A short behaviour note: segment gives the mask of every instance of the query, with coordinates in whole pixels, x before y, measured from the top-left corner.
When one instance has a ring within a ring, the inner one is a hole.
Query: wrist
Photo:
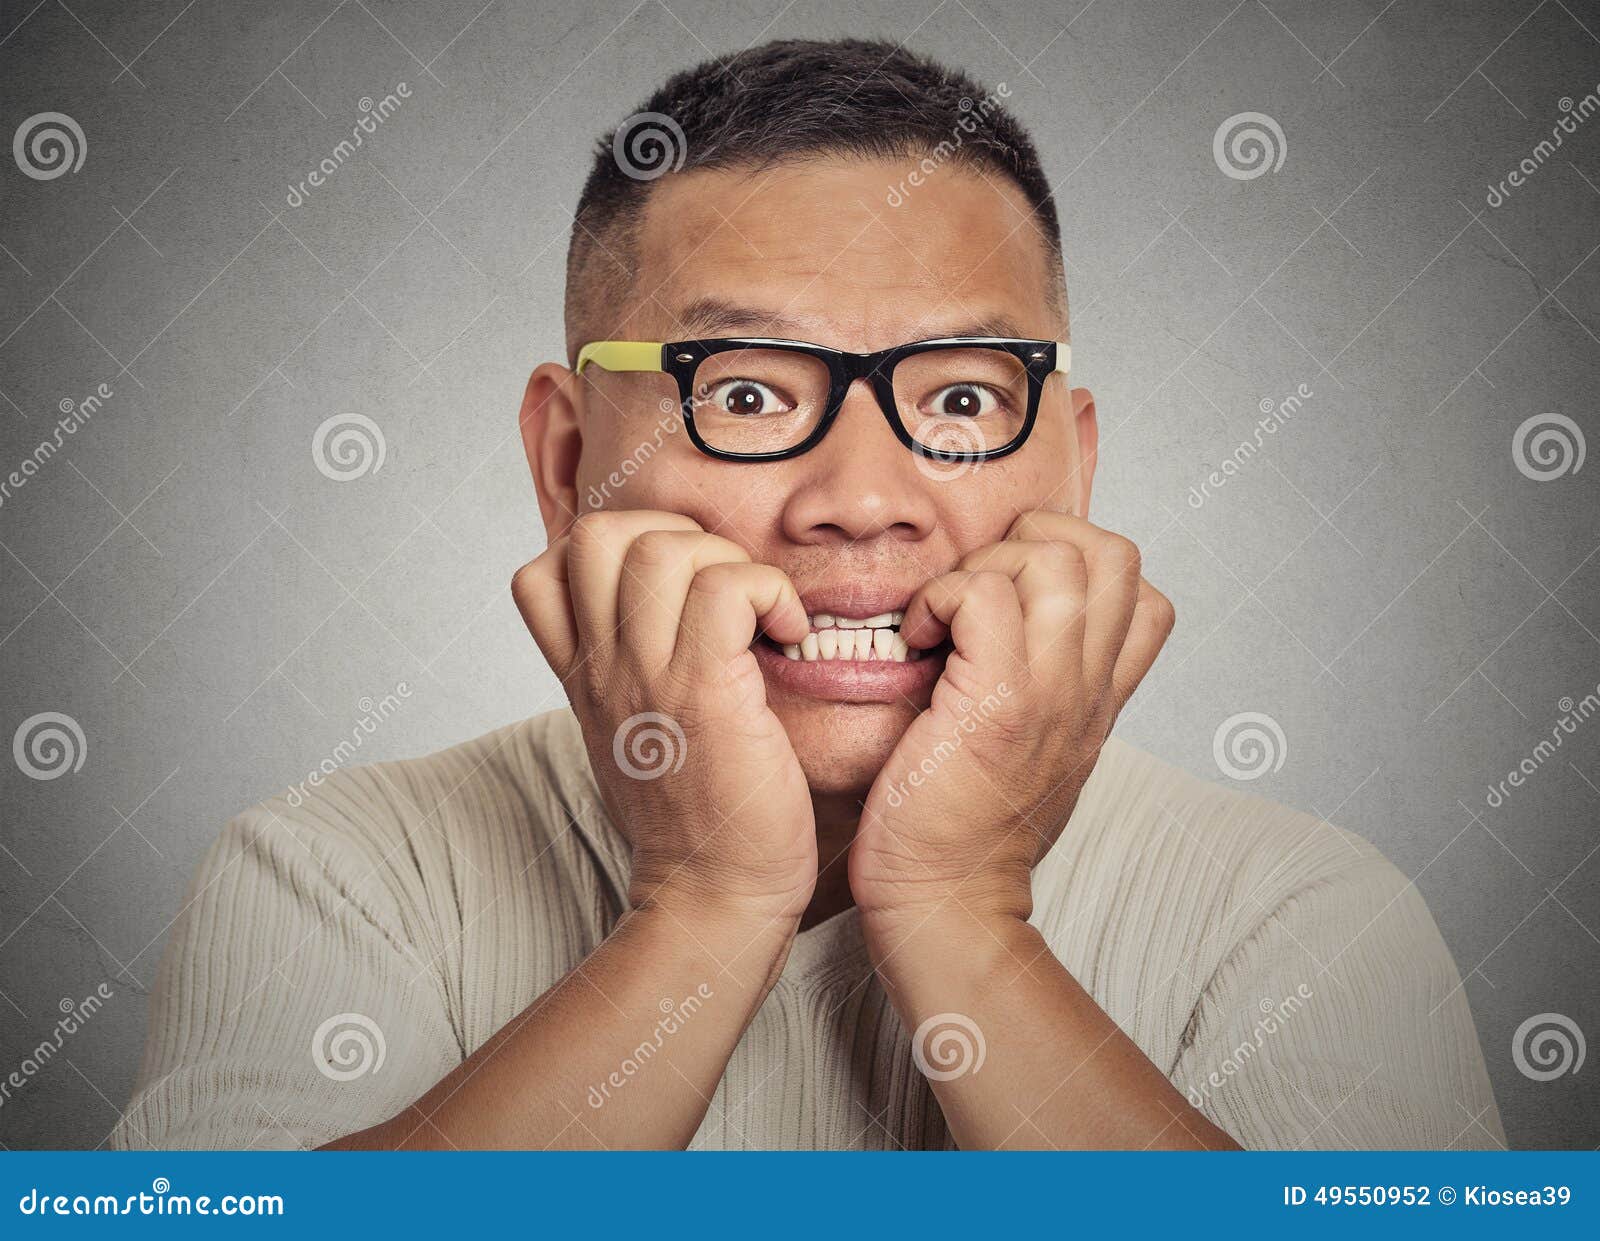
[[[878,935],[904,938],[917,927],[927,928],[935,936],[964,937],[988,927],[993,930],[1027,922],[1033,911],[1031,867],[1022,866],[983,874],[969,874],[962,879],[902,881],[888,887],[892,895],[886,900],[874,892],[874,899],[858,899],[863,927]]]
[[[1026,963],[1036,956],[1045,941],[1027,919],[1031,912],[1031,900],[976,904],[952,899],[933,905],[910,904],[862,912],[862,933],[877,971],[889,981],[902,986],[924,976],[951,978],[953,973],[968,973],[979,979],[1010,962]]]
[[[777,905],[713,895],[691,884],[669,881],[647,887],[635,883],[630,892],[632,914],[660,927],[664,933],[687,937],[723,964],[732,961],[769,963],[772,958],[784,956],[798,929],[799,915],[789,914]]]

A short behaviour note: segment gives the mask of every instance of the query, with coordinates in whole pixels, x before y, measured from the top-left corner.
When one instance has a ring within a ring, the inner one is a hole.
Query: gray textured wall
[[[1600,463],[1577,458],[1599,435],[1600,337],[1600,11],[1574,0],[1454,5],[1435,0],[833,4],[608,2],[538,7],[497,0],[113,3],[22,0],[0,16],[0,120],[6,137],[40,113],[65,113],[81,130],[82,167],[40,180],[11,152],[0,167],[0,479],[32,462],[0,504],[0,1077],[20,1068],[68,1007],[104,986],[113,998],[0,1104],[0,1142],[12,1147],[101,1143],[130,1091],[157,957],[191,866],[231,812],[306,775],[402,681],[412,694],[363,744],[361,757],[415,755],[555,704],[560,694],[510,605],[508,574],[543,543],[514,421],[526,369],[558,351],[565,238],[590,143],[670,69],[774,35],[886,33],[1009,87],[1059,189],[1074,302],[1075,378],[1098,392],[1105,444],[1096,518],[1145,544],[1150,575],[1179,605],[1175,638],[1120,728],[1131,741],[1218,780],[1217,729],[1238,712],[1264,712],[1282,730],[1281,763],[1249,787],[1361,831],[1417,879],[1461,967],[1514,1145],[1600,1143],[1600,1062],[1541,1081],[1518,1069],[1513,1036],[1528,1018],[1552,1014],[1598,1036],[1600,719],[1559,728],[1600,679]],[[1228,176],[1213,150],[1220,125],[1245,111],[1273,118],[1282,164],[1255,177]],[[382,467],[342,481],[313,458],[319,426],[359,414],[383,445]],[[334,174],[292,206],[289,192],[400,82],[410,93]],[[1221,487],[1192,491],[1300,384],[1312,394]],[[75,721],[67,772],[9,744],[48,711]],[[1535,772],[1493,807],[1487,788],[1526,758]],[[1527,159],[1524,184],[1489,192]]]

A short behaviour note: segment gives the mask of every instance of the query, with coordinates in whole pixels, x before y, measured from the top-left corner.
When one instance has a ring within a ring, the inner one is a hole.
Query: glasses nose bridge
[[[874,394],[879,410],[899,439],[903,436],[893,394],[891,360],[895,351],[886,350],[872,353],[841,352],[838,356],[840,378],[835,415],[841,411],[851,389],[857,381],[864,381]]]

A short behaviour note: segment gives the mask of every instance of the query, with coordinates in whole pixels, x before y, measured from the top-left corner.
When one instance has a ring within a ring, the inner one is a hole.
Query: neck
[[[814,794],[813,801],[818,847],[818,877],[813,896],[802,917],[800,930],[808,929],[849,908],[854,903],[848,880],[848,859],[850,846],[855,836],[863,801],[856,795]]]

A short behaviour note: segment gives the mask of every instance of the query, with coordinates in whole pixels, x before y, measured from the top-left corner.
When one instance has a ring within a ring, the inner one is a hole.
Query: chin
[[[836,601],[846,597],[838,593],[826,597],[835,613],[808,606],[808,618],[834,633],[827,639],[814,629],[808,648],[784,647],[761,635],[751,644],[765,682],[768,704],[785,727],[813,795],[864,798],[913,720],[928,706],[948,654],[948,643],[929,651],[910,651],[896,641],[902,613],[885,600],[902,597],[898,591],[846,609]],[[871,631],[874,639],[861,641]]]
[[[808,784],[814,795],[864,798],[917,712],[908,704],[790,701],[773,701],[773,705],[793,745]]]

